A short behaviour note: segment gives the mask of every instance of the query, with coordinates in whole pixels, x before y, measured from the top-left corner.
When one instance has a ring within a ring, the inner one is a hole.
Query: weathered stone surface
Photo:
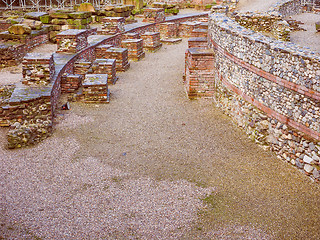
[[[69,13],[69,16],[74,19],[86,19],[92,16],[92,12],[79,12],[81,11],[77,12]]]
[[[19,23],[22,24],[23,24],[30,27],[33,30],[40,30],[42,28],[43,24],[41,21],[34,20],[30,19],[25,19]]]
[[[30,13],[26,13],[24,17],[28,19],[39,20],[40,22],[40,18],[44,16],[48,16],[49,14],[45,12],[28,12]]]
[[[55,19],[68,19],[69,17],[69,15],[70,11],[58,10],[60,11],[54,11],[49,13],[50,17],[54,18]]]
[[[82,12],[95,12],[95,9],[91,3],[81,3],[77,11]]]
[[[312,173],[314,169],[314,167],[308,164],[305,164],[304,166],[304,170],[308,173]]]
[[[31,28],[29,26],[22,24],[16,24],[11,26],[10,25],[9,30],[8,28],[9,33],[17,35],[30,34],[31,32]]]

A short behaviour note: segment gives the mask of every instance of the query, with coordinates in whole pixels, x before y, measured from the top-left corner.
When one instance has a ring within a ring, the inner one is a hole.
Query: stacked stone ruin
[[[252,19],[240,17],[231,19],[225,15],[225,8],[216,8],[210,16],[207,44],[204,44],[204,38],[195,38],[189,39],[189,48],[186,54],[186,89],[190,98],[199,97],[209,97],[202,94],[213,84],[213,97],[217,106],[223,109],[225,113],[232,117],[239,126],[244,129],[251,139],[266,149],[270,149],[276,153],[279,158],[297,167],[300,171],[314,179],[320,182],[320,155],[319,110],[320,91],[319,82],[319,67],[320,55],[304,48],[265,36],[248,29],[250,28],[260,32],[267,32],[280,39],[287,40],[286,35],[280,35],[282,22],[282,17],[297,13],[302,9],[297,0],[284,0],[273,6],[267,14],[252,14]],[[209,75],[213,78],[202,86],[197,84],[207,76],[206,74],[210,68],[215,72]],[[275,21],[279,32],[266,28],[265,21]],[[208,61],[213,65],[207,68]],[[258,16],[267,16],[260,20]],[[211,54],[210,61],[208,54]]]
[[[124,31],[125,19],[122,17],[104,17],[106,18],[102,18],[101,21],[103,23],[102,30],[98,33],[103,35],[106,34],[115,34],[120,33]]]
[[[151,52],[155,52],[161,48],[162,46],[162,44],[160,38],[160,33],[158,32],[146,32],[142,34],[141,37],[143,40],[143,46],[144,50]]]

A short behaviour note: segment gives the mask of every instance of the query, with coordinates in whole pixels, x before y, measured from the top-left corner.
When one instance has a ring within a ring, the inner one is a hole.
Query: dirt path
[[[182,76],[184,69],[184,53],[187,46],[186,41],[178,45],[165,46],[156,53],[149,53],[142,61],[131,64],[130,70],[119,75],[120,81],[110,88],[112,92],[111,103],[107,105],[90,105],[73,103],[71,111],[61,113],[57,118],[58,123],[54,135],[36,147],[11,151],[5,150],[5,130],[0,129],[0,180],[1,229],[3,238],[28,239],[33,238],[56,239],[244,239],[319,239],[318,225],[320,218],[320,195],[318,186],[270,153],[265,152],[245,137],[243,132],[234,127],[231,121],[217,109],[210,100],[192,101],[187,100],[182,86]]]

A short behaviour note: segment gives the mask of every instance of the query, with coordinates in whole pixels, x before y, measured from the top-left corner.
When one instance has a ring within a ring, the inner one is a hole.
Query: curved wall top
[[[243,27],[223,14],[219,13],[212,13],[209,18],[209,45],[217,50],[216,61],[218,73],[230,84],[228,88],[235,88],[253,102],[261,109],[268,112],[268,114],[292,126],[314,138],[320,139],[320,53],[292,43],[280,41],[263,35]],[[284,1],[272,8],[283,12],[284,6],[292,6],[300,1]]]

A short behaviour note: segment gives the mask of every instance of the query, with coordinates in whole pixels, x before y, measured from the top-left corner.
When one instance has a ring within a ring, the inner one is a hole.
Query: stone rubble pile
[[[52,27],[52,31],[50,33],[50,37],[51,41],[55,42],[56,38],[56,36],[59,32],[71,29],[89,29],[90,27],[89,23],[92,23],[92,13],[90,12],[73,12],[62,10],[58,11],[52,11],[49,16],[43,16],[40,18],[43,23],[48,24]]]

